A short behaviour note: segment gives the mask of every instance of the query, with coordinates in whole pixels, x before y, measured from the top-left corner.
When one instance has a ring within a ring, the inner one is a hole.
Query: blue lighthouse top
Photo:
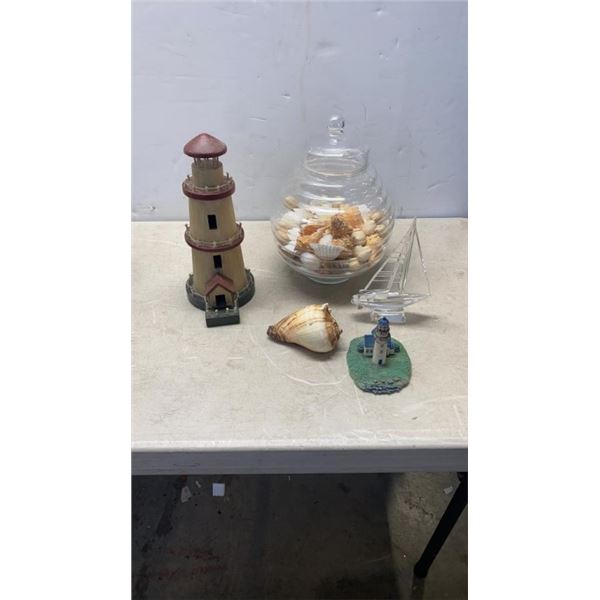
[[[365,334],[362,341],[357,345],[357,351],[363,353],[368,356],[371,356],[375,345],[376,338],[385,342],[388,349],[388,356],[399,351],[400,347],[398,343],[392,339],[390,335],[389,322],[386,317],[378,318],[377,326],[372,330],[371,334]]]
[[[381,317],[378,321],[376,328],[373,329],[372,333],[381,337],[385,337],[389,336],[389,320],[385,317]]]

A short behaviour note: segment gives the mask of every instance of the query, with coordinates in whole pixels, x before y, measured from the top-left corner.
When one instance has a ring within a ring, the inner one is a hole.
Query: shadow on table
[[[406,315],[406,324],[397,324],[391,323],[392,330],[396,333],[406,326],[415,325],[431,321],[439,321],[439,316],[417,313],[413,313],[407,310]],[[352,313],[352,317],[355,321],[365,323],[368,328],[369,325],[372,329],[376,324],[375,320],[371,318],[371,311],[367,309],[358,309]]]
[[[338,284],[323,284],[315,282],[287,267],[281,274],[281,285],[302,290],[302,295],[307,299],[307,303],[322,303],[327,302],[333,305],[350,303],[352,295],[367,284],[373,273],[368,273]]]

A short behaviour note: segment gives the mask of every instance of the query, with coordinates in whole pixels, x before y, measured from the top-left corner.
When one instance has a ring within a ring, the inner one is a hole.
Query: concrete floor
[[[163,599],[336,599],[340,598],[457,599],[467,598],[467,510],[463,513],[425,580],[413,580],[412,569],[451,497],[449,487],[456,488],[458,482],[455,474],[362,475],[326,475],[133,477],[133,529],[132,596],[135,600]],[[225,497],[213,497],[212,482],[225,482]]]

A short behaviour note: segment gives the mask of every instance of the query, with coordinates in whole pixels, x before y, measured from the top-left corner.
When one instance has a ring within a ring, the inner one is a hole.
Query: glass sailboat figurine
[[[353,296],[351,302],[359,308],[368,308],[374,320],[385,316],[390,322],[403,323],[406,319],[404,312],[405,308],[431,295],[429,282],[423,259],[415,218],[398,246],[391,254],[370,280],[366,287]]]

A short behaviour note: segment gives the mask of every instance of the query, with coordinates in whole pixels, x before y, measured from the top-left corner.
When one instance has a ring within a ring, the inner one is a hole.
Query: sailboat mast
[[[410,263],[416,229],[416,218],[413,219],[409,233],[409,238],[408,251],[406,255],[405,263],[406,267],[403,272],[402,280],[399,284],[399,291],[403,290],[405,286],[407,276]]]
[[[392,289],[393,284],[403,263],[401,259],[401,252],[398,252],[398,255],[396,259],[396,263],[389,280],[388,281],[387,289],[389,290]]]
[[[410,229],[408,233],[409,238],[405,246],[403,243],[397,253],[396,264],[388,282],[387,289],[391,290],[401,269],[403,269],[402,277],[402,281],[398,283],[398,291],[402,291],[405,284],[407,273],[407,268],[410,263],[412,249],[414,237],[414,233],[416,229],[416,218],[413,218]],[[408,251],[405,255],[405,259],[401,261],[402,255],[402,250],[408,246]]]
[[[413,218],[410,229],[404,237],[395,251],[385,260],[383,264],[376,272],[362,291],[370,290],[372,284],[379,278],[383,278],[385,269],[393,262],[396,262],[388,280],[386,289],[391,290],[398,275],[399,271],[410,263],[411,254],[414,237],[416,230],[416,218]],[[400,292],[403,288],[406,280],[407,270],[408,269],[404,268],[402,280],[398,286]],[[406,259],[402,260],[403,252],[408,247],[408,251],[404,253]]]

